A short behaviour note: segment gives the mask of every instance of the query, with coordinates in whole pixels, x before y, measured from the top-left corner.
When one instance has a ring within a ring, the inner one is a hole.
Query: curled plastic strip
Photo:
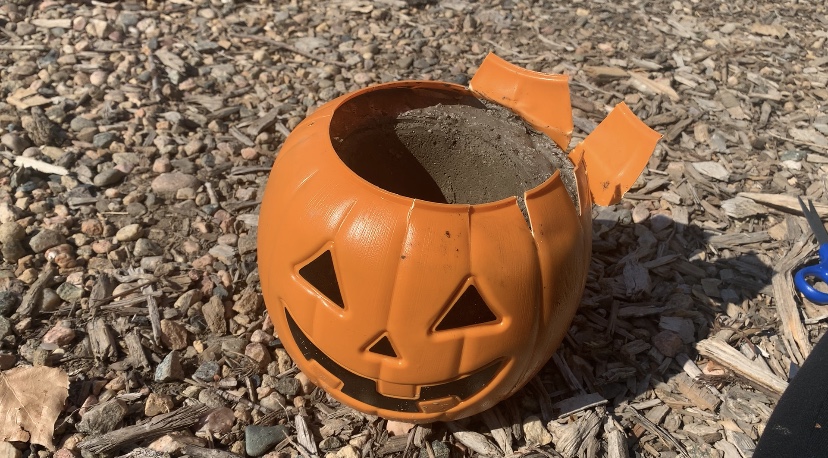
[[[557,75],[534,72],[514,65],[493,54],[489,53],[470,82],[470,89],[482,97],[511,109],[520,115],[535,128],[549,136],[564,151],[568,150],[573,128],[573,121],[567,75]]]

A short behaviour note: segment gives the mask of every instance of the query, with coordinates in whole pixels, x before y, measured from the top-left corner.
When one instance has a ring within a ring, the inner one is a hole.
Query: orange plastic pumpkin
[[[284,347],[311,380],[347,406],[382,417],[419,423],[460,418],[485,410],[518,390],[547,362],[562,340],[580,303],[591,253],[591,203],[615,204],[643,170],[659,138],[621,103],[590,135],[567,155],[574,165],[578,207],[574,206],[558,172],[523,196],[529,220],[524,219],[516,197],[476,205],[439,203],[392,193],[360,177],[333,145],[340,139],[408,109],[443,104],[464,104],[471,98],[483,98],[508,108],[567,151],[573,126],[566,76],[529,72],[489,54],[467,88],[449,83],[417,81],[382,84],[350,93],[326,104],[303,121],[286,140],[271,172],[261,209],[258,242],[260,278],[267,308]]]

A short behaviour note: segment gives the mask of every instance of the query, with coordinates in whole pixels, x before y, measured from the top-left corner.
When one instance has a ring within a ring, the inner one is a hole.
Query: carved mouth
[[[344,384],[340,391],[351,398],[381,409],[411,413],[419,413],[423,412],[419,405],[424,402],[453,397],[460,401],[470,398],[487,386],[499,371],[502,365],[497,361],[491,363],[464,377],[445,383],[421,386],[419,399],[404,399],[386,396],[377,391],[377,385],[375,380],[358,375],[341,366],[326,355],[308,338],[293,319],[287,310],[285,310],[288,325],[293,338],[306,360],[314,360]]]

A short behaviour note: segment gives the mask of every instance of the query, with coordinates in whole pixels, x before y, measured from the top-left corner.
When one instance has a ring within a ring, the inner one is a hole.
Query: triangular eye
[[[441,331],[477,325],[495,321],[497,318],[487,305],[475,287],[471,284],[451,307],[447,314],[440,321],[434,330]]]
[[[335,304],[344,309],[344,303],[338,282],[330,250],[328,250],[306,265],[299,270],[300,276],[311,285],[320,293],[326,297]]]
[[[367,350],[373,353],[396,358],[398,356],[391,343],[387,335],[384,335]]]

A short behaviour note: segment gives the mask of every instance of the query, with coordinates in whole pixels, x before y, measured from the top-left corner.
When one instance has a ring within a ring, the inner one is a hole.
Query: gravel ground
[[[230,0],[62,1],[10,0],[0,5],[0,366],[53,366],[69,375],[69,395],[54,427],[55,452],[22,442],[0,443],[0,456],[187,455],[196,457],[332,455],[343,458],[395,455],[422,458],[477,455],[749,457],[781,390],[826,328],[823,311],[796,297],[785,280],[791,265],[813,253],[807,226],[787,197],[805,195],[824,203],[828,194],[826,7],[819,2],[699,1],[602,2],[417,0],[246,2]],[[457,423],[413,427],[363,415],[339,405],[301,375],[275,338],[259,292],[255,249],[259,200],[272,162],[288,132],[320,104],[365,85],[402,79],[441,80],[465,84],[490,51],[529,69],[570,75],[577,139],[583,139],[617,102],[625,101],[639,117],[666,136],[647,169],[621,205],[594,209],[595,254],[582,307],[561,350],[525,390],[488,412]],[[205,404],[209,412],[185,410],[175,431],[134,437],[123,434],[131,425],[163,423],[165,414]]]

